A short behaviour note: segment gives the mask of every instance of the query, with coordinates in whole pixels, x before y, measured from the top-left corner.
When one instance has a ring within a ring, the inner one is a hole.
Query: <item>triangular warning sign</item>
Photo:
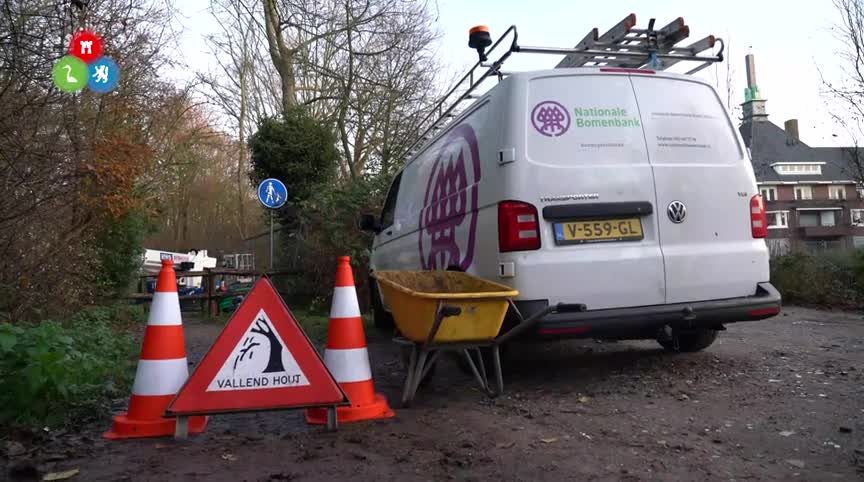
[[[277,292],[267,278],[262,278],[255,285],[233,315],[213,345],[167,409],[169,415],[207,414],[268,409],[341,405],[347,402],[346,397]]]

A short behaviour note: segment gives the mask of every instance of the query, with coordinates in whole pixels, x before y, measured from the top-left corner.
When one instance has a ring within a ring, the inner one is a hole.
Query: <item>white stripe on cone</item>
[[[348,318],[361,316],[355,287],[350,286],[344,287],[335,287],[334,292],[333,299],[331,307],[330,318]]]
[[[151,396],[172,395],[177,393],[188,377],[188,367],[186,358],[159,360],[139,360],[132,392],[135,395]]]
[[[326,349],[324,356],[325,364],[338,383],[351,382],[367,381],[372,379],[367,349],[365,348],[345,349]]]
[[[148,317],[148,325],[155,326],[173,326],[182,324],[178,293],[176,292],[154,292],[150,313]]]

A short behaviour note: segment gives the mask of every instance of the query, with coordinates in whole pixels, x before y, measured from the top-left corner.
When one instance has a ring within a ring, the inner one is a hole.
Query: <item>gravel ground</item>
[[[412,408],[397,408],[402,372],[398,349],[388,340],[369,333],[376,387],[392,400],[398,418],[388,421],[341,426],[335,434],[306,426],[299,411],[269,412],[212,417],[206,433],[181,444],[170,439],[106,442],[98,436],[109,424],[109,418],[81,433],[56,435],[50,443],[32,447],[6,446],[7,475],[25,478],[52,471],[80,469],[74,480],[436,480],[448,479],[471,480],[864,480],[864,321],[859,314],[786,308],[781,316],[760,322],[731,325],[707,351],[694,354],[666,354],[653,342],[602,343],[581,341],[515,346],[510,354],[511,366],[505,374],[506,393],[494,400],[481,394],[449,359],[441,363],[431,385],[421,390]],[[222,327],[217,326],[187,321],[189,360],[197,363]]]

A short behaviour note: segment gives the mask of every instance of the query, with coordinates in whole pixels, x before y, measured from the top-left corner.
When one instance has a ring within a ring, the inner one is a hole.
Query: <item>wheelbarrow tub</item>
[[[409,340],[419,343],[427,341],[432,330],[439,304],[461,308],[461,314],[444,318],[433,340],[434,343],[476,342],[493,340],[499,333],[508,308],[508,300],[518,295],[518,290],[461,272],[451,271],[378,271],[373,274],[401,335]]]

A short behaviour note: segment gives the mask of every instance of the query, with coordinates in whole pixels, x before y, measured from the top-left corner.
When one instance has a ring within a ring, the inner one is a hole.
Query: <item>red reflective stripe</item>
[[[335,286],[338,287],[355,286],[352,270],[350,264],[350,257],[346,256],[342,256],[338,258],[338,262],[335,282]]]
[[[326,347],[332,349],[346,349],[363,348],[367,347],[362,319],[359,317],[352,317],[350,318],[331,318],[329,321]]]
[[[780,313],[780,308],[774,307],[770,307],[772,308],[767,308],[752,310],[748,314],[755,317],[757,316],[772,315]]]
[[[177,292],[177,285],[175,272],[172,260],[162,260],[162,267],[159,273],[156,286],[155,291],[160,292]]]
[[[184,334],[182,325],[148,325],[145,330],[144,339],[142,344],[141,359],[148,360],[165,360],[185,358]]]

